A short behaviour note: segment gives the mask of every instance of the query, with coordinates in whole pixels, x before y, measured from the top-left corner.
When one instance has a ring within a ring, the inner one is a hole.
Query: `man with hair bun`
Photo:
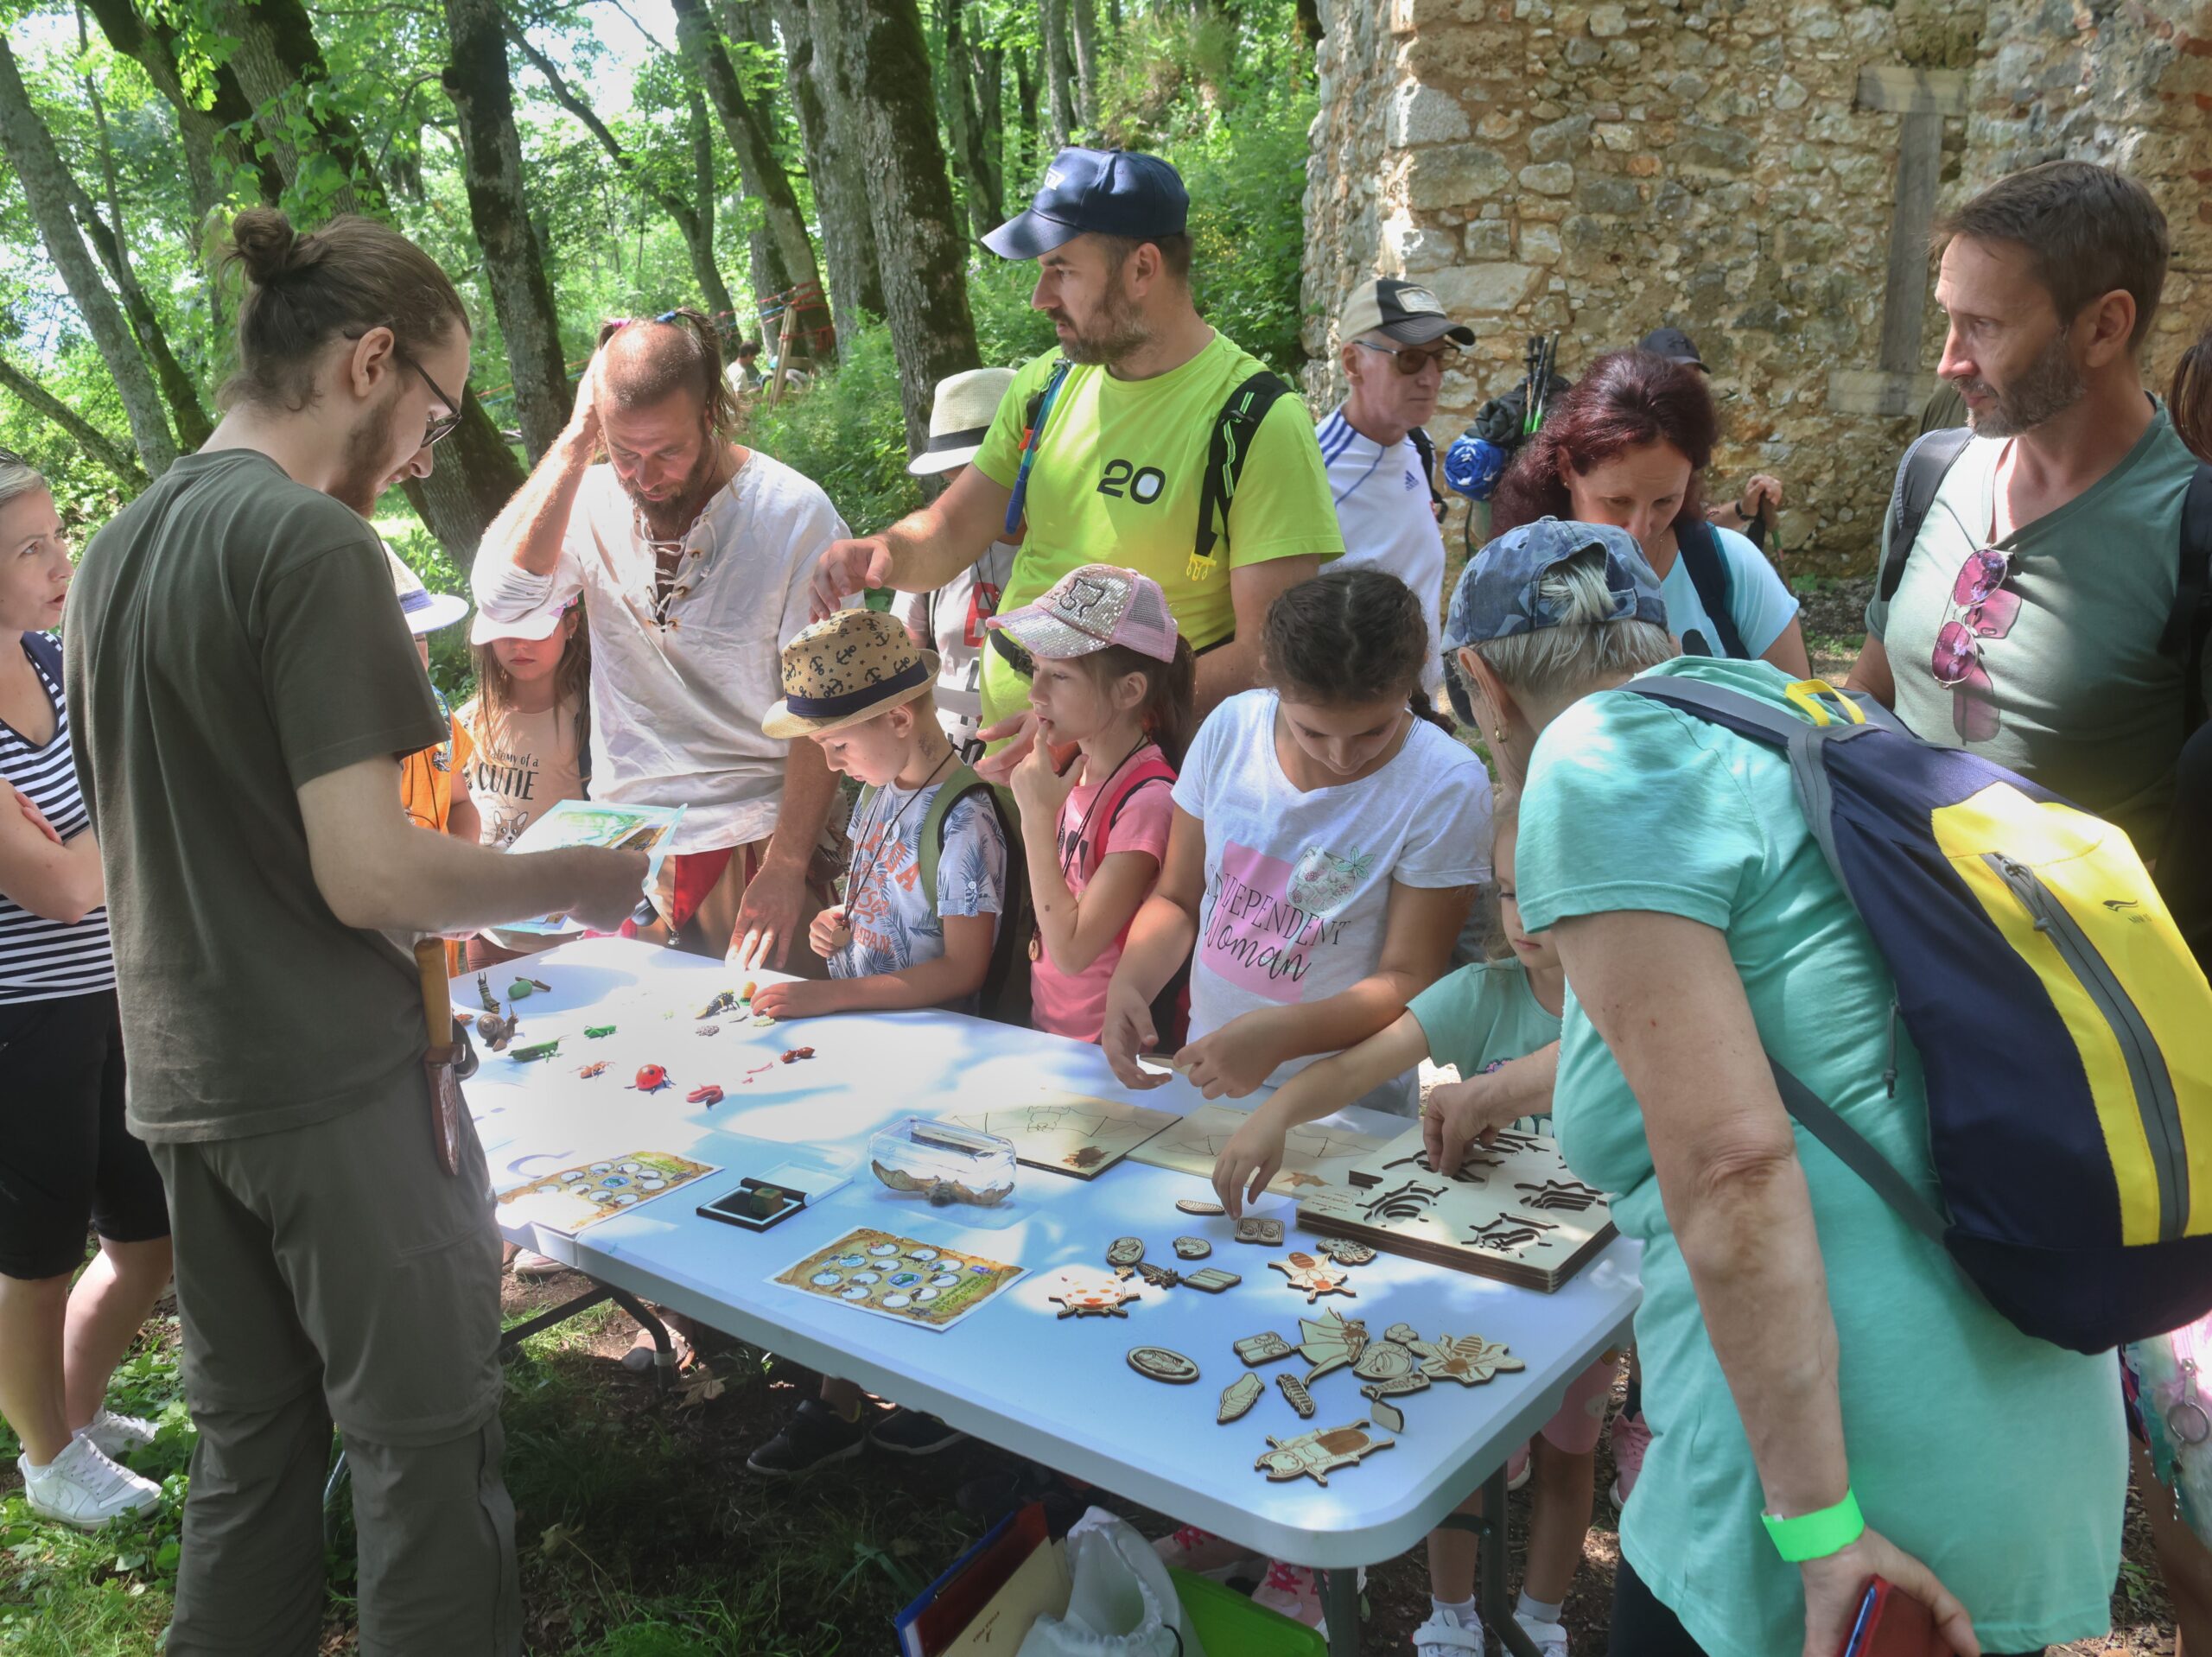
[[[101,850],[130,1078],[127,1125],[148,1146],[167,1185],[188,1399],[198,1432],[168,1652],[174,1657],[314,1650],[327,1607],[321,1504],[334,1424],[342,1432],[355,1487],[360,1651],[379,1657],[474,1657],[521,1650],[512,1507],[500,1481],[499,1247],[484,1155],[467,1117],[441,1118],[422,1063],[429,1038],[409,935],[463,932],[559,910],[604,928],[629,913],[643,886],[645,855],[590,849],[507,855],[411,826],[401,812],[398,761],[447,733],[366,512],[400,479],[429,474],[432,445],[454,426],[469,364],[469,328],[457,291],[433,260],[388,227],[347,216],[300,237],[277,211],[239,214],[229,257],[246,272],[226,415],[202,450],[183,457],[92,540],[67,612],[66,670],[75,763]]]
[[[550,633],[566,604],[582,595],[592,653],[592,796],[599,800],[689,808],[673,847],[673,891],[662,896],[670,941],[736,963],[820,971],[810,951],[789,953],[823,902],[808,875],[836,789],[816,744],[769,740],[760,729],[766,710],[780,698],[779,648],[809,624],[808,575],[820,553],[848,533],[823,490],[790,467],[734,441],[735,411],[713,325],[694,311],[606,325],[566,429],[486,533],[473,571],[480,611],[521,638]]]

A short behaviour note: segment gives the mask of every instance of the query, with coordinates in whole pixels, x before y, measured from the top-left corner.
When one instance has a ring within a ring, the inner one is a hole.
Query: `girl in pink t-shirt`
[[[1095,1044],[1101,1035],[1108,987],[1130,924],[1156,880],[1173,818],[1171,790],[1192,720],[1195,665],[1157,583],[1128,568],[1090,564],[1071,573],[1032,604],[989,619],[1033,658],[1030,700],[1038,719],[1037,742],[1009,778],[1021,820],[1037,931],[1030,943],[1033,1023],[1037,1029]]]

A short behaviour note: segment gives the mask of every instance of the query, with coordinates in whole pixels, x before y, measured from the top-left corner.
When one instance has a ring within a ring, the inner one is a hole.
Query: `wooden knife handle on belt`
[[[430,1089],[434,1144],[441,1167],[449,1176],[458,1174],[461,1127],[466,1108],[456,1070],[462,1051],[454,1036],[445,944],[442,939],[433,936],[417,940],[414,952],[423,1000],[429,1044],[423,1060]]]

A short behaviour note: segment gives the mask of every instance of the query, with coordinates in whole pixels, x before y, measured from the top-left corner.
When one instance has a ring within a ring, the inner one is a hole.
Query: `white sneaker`
[[[1456,1613],[1446,1609],[1435,1609],[1428,1620],[1414,1630],[1412,1638],[1416,1657],[1455,1657],[1463,1653],[1483,1654],[1485,1650],[1485,1636],[1479,1622],[1463,1622]]]
[[[89,1438],[104,1455],[118,1462],[133,1451],[150,1444],[156,1436],[156,1424],[144,1419],[118,1413],[103,1406],[87,1426],[80,1431],[79,1436]]]
[[[1569,1647],[1567,1632],[1561,1622],[1541,1621],[1516,1611],[1514,1619],[1520,1628],[1536,1646],[1544,1657],[1567,1657]]]
[[[537,1279],[549,1278],[573,1270],[570,1267],[537,1252],[525,1249],[518,1254],[512,1264],[512,1271],[517,1278]]]
[[[161,1496],[158,1486],[118,1465],[86,1437],[78,1436],[44,1468],[33,1468],[25,1454],[17,1460],[27,1502],[35,1513],[83,1529],[96,1529],[121,1515],[140,1512],[157,1505]]]

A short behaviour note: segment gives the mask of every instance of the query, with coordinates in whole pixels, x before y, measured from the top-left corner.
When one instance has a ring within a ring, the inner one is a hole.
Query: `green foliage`
[[[838,368],[772,408],[756,402],[744,440],[793,467],[822,486],[855,534],[872,534],[924,503],[921,486],[906,470],[907,457],[896,365],[887,327],[873,321],[855,338],[845,340]]]

